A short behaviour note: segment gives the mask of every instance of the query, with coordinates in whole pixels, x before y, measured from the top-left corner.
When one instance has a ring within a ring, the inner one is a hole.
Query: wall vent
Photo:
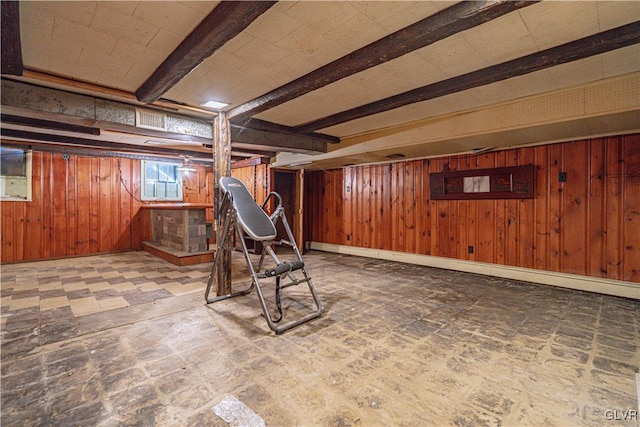
[[[142,128],[166,131],[166,126],[167,118],[166,114],[156,112],[148,110],[140,109],[136,109],[136,126]]]

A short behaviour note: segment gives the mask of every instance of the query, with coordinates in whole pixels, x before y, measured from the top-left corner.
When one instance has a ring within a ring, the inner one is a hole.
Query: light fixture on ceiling
[[[216,110],[220,110],[228,106],[230,104],[217,101],[210,100],[205,103],[201,104],[200,105],[200,106],[213,109]]]
[[[148,140],[143,143],[150,145],[164,145],[165,143],[166,142],[154,140]]]

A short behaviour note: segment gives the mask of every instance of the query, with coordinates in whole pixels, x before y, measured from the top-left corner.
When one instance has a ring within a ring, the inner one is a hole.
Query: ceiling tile
[[[412,2],[406,1],[352,1],[351,4],[360,12],[376,23],[381,23],[401,13],[412,6]]]
[[[406,122],[418,120],[425,117],[432,117],[470,109],[478,107],[481,104],[467,92],[462,92],[444,96],[434,99],[412,104],[395,110],[390,110],[394,112],[390,117],[397,116],[399,120],[404,113],[410,119]]]
[[[185,1],[180,1],[179,3],[185,6],[196,10],[205,15],[207,15],[214,9],[219,5],[220,1],[214,1],[210,0],[206,1],[198,1],[189,0]]]
[[[165,58],[182,42],[183,38],[178,34],[168,30],[161,28],[158,31],[147,45],[146,47],[153,50],[157,52],[162,52]]]
[[[132,16],[138,6],[141,3],[137,1],[99,1],[99,5],[102,7],[106,7],[117,11],[123,14],[127,15]]]
[[[84,2],[70,1],[50,1],[28,2],[20,2],[20,9],[21,19],[23,19],[22,15],[25,14],[26,17],[37,10],[40,14],[63,18],[65,21],[84,26],[88,26],[91,24],[96,7],[99,2],[83,1]]]
[[[55,18],[53,14],[44,11],[37,8],[33,7],[34,2],[26,2],[21,4],[20,9],[20,14],[23,21],[23,26],[26,25],[30,30],[21,32],[21,40],[23,55],[28,56],[30,50],[51,45]],[[39,54],[47,52],[40,49]]]
[[[253,63],[265,66],[269,66],[281,60],[290,54],[289,52],[275,45],[259,40],[255,39],[241,48],[234,54],[240,58]]]
[[[129,70],[128,68],[127,71],[121,72],[112,73],[108,72],[102,72],[98,78],[95,83],[102,86],[106,87],[117,88],[123,87],[129,90],[133,90],[137,89],[137,84],[131,82],[129,78],[127,78],[126,74]]]
[[[61,75],[71,76],[81,81],[93,83],[98,81],[103,72],[100,64],[83,62],[81,61],[79,55],[77,60],[71,60],[67,53],[60,49],[56,49],[51,53],[59,53],[59,56],[52,55],[49,62],[49,71]]]
[[[376,129],[382,129],[423,119],[429,117],[455,112],[459,109],[470,109],[479,106],[478,101],[465,94],[454,94],[436,99],[413,104],[392,110],[351,121],[347,123],[341,124],[320,130],[321,132],[326,133],[344,138],[345,137],[357,135]]]
[[[337,82],[323,88],[306,94],[302,96],[270,110],[264,112],[256,117],[266,120],[272,120],[285,125],[294,126],[326,116],[358,105],[365,101],[361,98],[369,96],[369,91],[361,87],[355,86],[347,80]]]
[[[92,23],[91,28],[103,34],[108,34],[118,38],[122,38],[131,42],[145,46],[150,42],[158,31],[159,27],[147,23],[109,8],[98,6],[96,10],[95,17]]]
[[[274,67],[266,67],[259,64],[245,64],[237,70],[237,74],[242,77],[242,81],[249,81],[261,84],[267,87],[272,86],[277,87],[288,82],[288,80],[286,76],[274,70]],[[229,78],[225,78],[223,81],[229,81]]]
[[[278,3],[191,72],[162,97],[195,106],[209,99],[229,102],[234,107],[262,95],[315,69],[404,27],[455,4],[451,2],[410,1],[286,2]],[[409,90],[444,80],[640,19],[640,1],[606,1],[542,1],[319,89],[258,115],[264,119],[287,125],[297,125]],[[24,67],[134,92],[219,2],[155,2],[85,2],[24,1],[20,4]],[[325,129],[329,133],[347,136],[498,102],[529,96],[625,73],[637,72],[640,66],[640,46],[636,45],[587,59],[476,88],[469,91],[406,106]]]
[[[164,54],[148,48],[139,44],[134,43],[124,39],[119,39],[109,57],[116,61],[120,62],[124,61],[132,63],[137,62],[142,62],[154,64],[160,64],[165,58]]]
[[[485,59],[469,44],[461,34],[457,34],[416,51],[420,55],[439,69],[449,77],[455,77],[469,72],[487,67],[489,65]]]
[[[302,1],[297,3],[285,11],[287,15],[301,23],[310,29],[320,34],[326,33],[343,24],[356,15],[359,12],[348,2],[336,1],[338,2],[331,2],[329,8],[327,3],[320,1]]]
[[[263,79],[264,83],[269,85],[270,81],[272,86],[277,87],[288,83],[305,74],[313,70],[316,67],[310,67],[308,62],[299,60],[295,55],[289,55],[276,63],[269,67]]]
[[[324,51],[328,51],[333,50],[334,42],[330,39],[315,31],[308,27],[300,27],[276,44],[279,48],[303,58],[309,58],[315,56]]]
[[[133,60],[124,58],[118,58],[110,56],[108,61],[104,61],[104,56],[102,53],[86,49],[83,49],[78,61],[78,65],[91,66],[96,66],[96,64],[100,64],[100,68],[104,73],[113,74],[125,75],[128,70],[133,66]]]
[[[513,91],[511,86],[505,81],[495,83],[474,88],[465,91],[471,96],[479,101],[479,104],[492,104],[501,102],[515,98],[515,94]]]
[[[84,49],[90,49],[109,54],[113,49],[118,39],[117,37],[107,34],[101,33],[91,28],[73,23],[60,18],[56,16],[53,32],[53,40],[55,43],[72,44]]]
[[[347,79],[367,89],[371,95],[369,102],[388,97],[404,92],[414,88],[408,81],[398,77],[381,67],[374,67],[356,74]]]
[[[258,39],[275,44],[301,27],[301,23],[282,12],[271,8],[256,20],[246,29],[246,33]]]
[[[332,31],[324,34],[327,38],[340,45],[349,52],[354,51],[382,38],[386,35],[385,31],[373,21],[364,15],[358,14],[348,21],[337,27]]]
[[[487,63],[498,63],[524,56],[537,50],[536,44],[531,37],[519,14],[515,13],[511,13],[473,28],[462,33],[462,36],[468,44],[472,47],[484,58]]]
[[[184,78],[187,80],[197,79],[210,72],[226,75],[229,79],[237,77],[233,75],[242,67],[249,63],[247,60],[221,50],[217,50],[209,60],[206,60]]]
[[[518,98],[533,95],[555,90],[557,89],[557,85],[555,83],[548,70],[542,70],[538,71],[506,80],[506,82],[511,88],[517,99]]]
[[[295,126],[304,122],[304,120],[297,117],[298,107],[290,103],[286,103],[273,109],[268,110],[255,116],[256,118],[289,126]]]
[[[598,24],[597,3],[589,1],[575,2],[564,2],[560,1],[553,5],[545,5],[542,9],[540,3],[518,10],[537,46],[541,50],[560,45],[585,36],[594,34],[598,32]]]
[[[599,80],[604,78],[602,59],[601,56],[596,56],[560,65],[550,68],[549,72],[557,86],[560,89],[582,84],[594,80]]]
[[[613,52],[609,52],[602,55],[603,73],[605,78],[626,74],[639,71],[640,65],[640,44],[626,47]]]
[[[235,53],[242,48],[247,44],[256,39],[247,33],[243,32],[234,37],[234,38],[230,40],[225,44],[220,49],[225,51],[229,53]]]
[[[452,6],[455,2],[443,1],[418,1],[416,2],[409,2],[410,4],[408,8],[403,8],[400,13],[394,14],[385,19],[379,21],[380,26],[390,32],[394,32],[434,14],[440,11]],[[389,3],[389,7],[394,7],[392,2],[379,2],[382,3]]]
[[[124,90],[133,93],[152,75],[155,70],[155,66],[151,63],[145,62],[136,62],[126,73],[125,78],[122,82],[122,86],[118,85],[113,87],[121,88]],[[180,100],[180,96],[175,99]]]
[[[424,86],[446,79],[447,75],[434,65],[434,63],[427,60],[416,52],[412,52],[399,58],[380,65],[383,68],[398,78],[405,80],[410,87],[414,88]]]
[[[640,1],[599,1],[597,4],[599,31],[604,31],[618,27],[635,21],[640,20]]]
[[[89,77],[85,80],[91,81],[99,76],[99,70],[95,70],[91,71],[85,67],[81,70],[75,68],[82,51],[82,49],[76,46],[60,45],[52,46],[41,45],[36,46],[27,53],[23,53],[23,61],[35,69],[52,72],[56,74],[66,75],[66,72],[75,73],[77,74],[68,74],[82,76],[84,72],[89,72]],[[30,60],[31,55],[37,58],[35,60]],[[94,63],[93,68],[97,68]]]
[[[184,38],[197,26],[210,11],[214,9],[216,3],[204,3],[209,5],[208,11],[197,10],[183,3],[171,1],[160,2],[161,7],[155,2],[142,1],[136,9],[134,13],[134,17],[150,26],[163,28],[179,34]]]

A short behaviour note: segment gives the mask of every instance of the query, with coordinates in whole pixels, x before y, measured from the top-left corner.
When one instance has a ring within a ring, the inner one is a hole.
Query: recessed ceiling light
[[[213,109],[219,110],[229,105],[228,103],[224,103],[216,101],[208,101],[208,102],[201,104],[201,106]]]

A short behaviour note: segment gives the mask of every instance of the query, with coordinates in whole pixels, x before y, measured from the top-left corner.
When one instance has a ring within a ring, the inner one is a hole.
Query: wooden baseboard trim
[[[387,260],[472,273],[566,288],[583,291],[592,292],[640,300],[640,283],[631,282],[533,269],[463,260],[393,251],[355,247],[317,242],[310,242],[310,249]]]

